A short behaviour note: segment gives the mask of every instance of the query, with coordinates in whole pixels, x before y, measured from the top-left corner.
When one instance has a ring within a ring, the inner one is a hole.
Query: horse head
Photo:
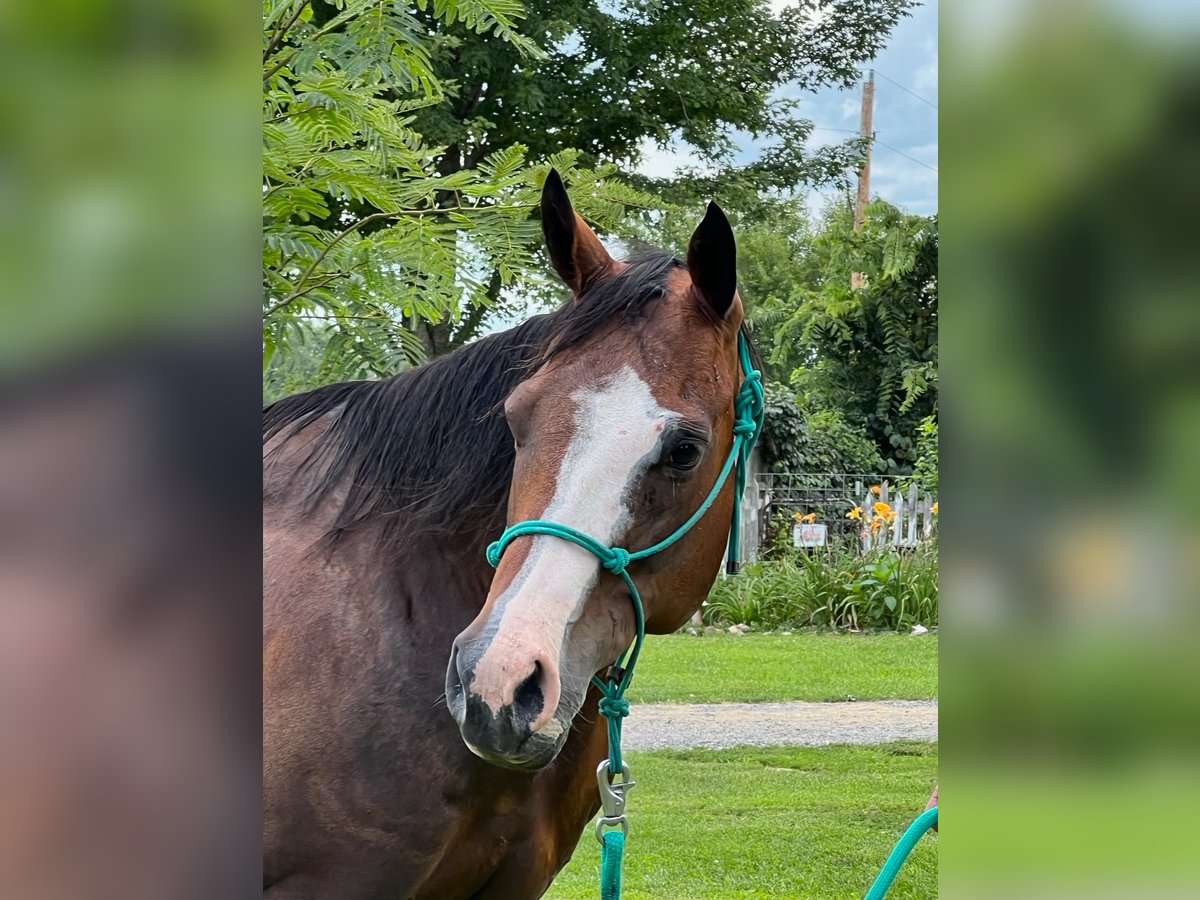
[[[607,547],[649,547],[675,531],[699,508],[719,478],[734,443],[735,394],[741,383],[738,338],[744,312],[736,290],[736,248],[729,221],[714,203],[692,235],[685,264],[665,254],[616,261],[571,204],[559,175],[551,170],[541,198],[541,216],[550,262],[574,295],[532,371],[508,396],[503,408],[516,449],[508,502],[508,524],[545,519],[589,535]],[[488,761],[513,768],[539,769],[555,759],[584,703],[590,676],[605,669],[635,638],[635,617],[626,585],[591,552],[550,534],[529,534],[512,539],[499,561],[483,608],[454,641],[446,679],[448,705],[470,750]],[[677,629],[703,601],[720,567],[735,497],[730,479],[707,514],[672,545],[627,567],[642,596],[647,631],[663,634]]]

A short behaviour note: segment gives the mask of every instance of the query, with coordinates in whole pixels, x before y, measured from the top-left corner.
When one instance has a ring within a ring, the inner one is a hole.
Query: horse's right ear
[[[715,202],[709,202],[705,216],[691,237],[687,252],[687,263],[695,291],[701,301],[720,319],[724,319],[730,311],[736,296],[736,243],[731,225],[723,212]]]
[[[592,283],[600,278],[614,265],[614,261],[590,227],[573,209],[565,187],[559,174],[553,167],[548,173],[543,189],[540,206],[543,231],[551,262],[563,281],[578,296]]]

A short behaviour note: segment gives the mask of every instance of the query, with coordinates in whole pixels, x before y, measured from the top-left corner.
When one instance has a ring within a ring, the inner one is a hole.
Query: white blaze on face
[[[574,431],[556,479],[556,491],[541,518],[577,529],[611,546],[628,528],[627,488],[653,460],[652,454],[669,420],[677,415],[659,406],[647,385],[628,365],[595,388],[583,388],[573,396],[577,410]],[[590,552],[556,536],[536,535],[520,572],[496,603],[493,614],[500,617],[495,637],[475,668],[474,683],[479,694],[494,712],[513,701],[512,693],[524,672],[508,672],[511,666],[525,666],[531,651],[548,655],[557,668],[563,640],[569,624],[580,616],[585,598],[598,577],[600,561]]]

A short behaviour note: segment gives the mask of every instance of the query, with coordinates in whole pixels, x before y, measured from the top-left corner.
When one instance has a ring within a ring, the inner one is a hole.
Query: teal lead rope
[[[625,833],[620,830],[610,830],[605,832],[602,841],[601,876],[601,900],[620,900],[622,875],[622,860],[625,841]]]
[[[625,792],[633,786],[621,752],[621,724],[630,711],[626,695],[645,637],[645,616],[641,597],[627,569],[630,563],[655,555],[678,541],[701,520],[716,500],[733,471],[735,496],[728,548],[727,572],[735,573],[740,555],[740,502],[745,486],[748,461],[763,424],[763,393],[761,372],[754,368],[747,339],[739,333],[738,357],[745,377],[734,402],[733,445],[717,479],[703,503],[678,529],[657,544],[634,553],[620,547],[608,547],[595,538],[570,526],[543,520],[530,520],[510,526],[487,550],[487,560],[495,568],[507,547],[516,538],[527,535],[548,535],[568,541],[596,555],[605,570],[622,578],[630,594],[636,620],[636,637],[630,649],[610,667],[604,680],[593,676],[592,682],[600,689],[599,711],[608,721],[609,757],[596,773],[602,801],[602,814],[595,829],[602,846],[601,900],[620,900],[622,858],[628,826],[624,811]]]
[[[938,824],[938,810],[936,806],[927,810],[912,823],[893,849],[880,873],[866,895],[865,900],[883,900],[908,856],[924,834]]]

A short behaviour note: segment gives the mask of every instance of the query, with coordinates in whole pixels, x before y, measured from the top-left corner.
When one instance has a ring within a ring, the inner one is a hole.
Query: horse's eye
[[[694,468],[700,460],[702,455],[702,448],[698,443],[691,441],[681,441],[670,450],[666,460],[667,464],[673,468],[680,470],[688,470]]]

